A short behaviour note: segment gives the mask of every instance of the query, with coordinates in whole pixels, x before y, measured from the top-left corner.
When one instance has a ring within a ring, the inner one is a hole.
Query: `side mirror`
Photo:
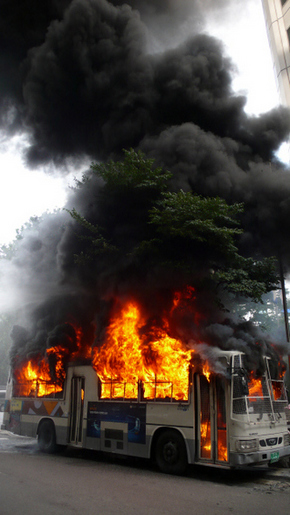
[[[241,377],[241,381],[242,391],[243,395],[248,396],[249,394],[248,382],[245,376],[243,376]]]
[[[245,369],[239,369],[238,374],[240,378],[240,381],[242,393],[243,395],[248,396],[249,394],[249,390],[247,377],[247,373]]]

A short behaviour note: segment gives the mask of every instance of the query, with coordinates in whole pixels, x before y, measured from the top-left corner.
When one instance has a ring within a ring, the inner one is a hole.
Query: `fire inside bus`
[[[59,346],[47,350],[43,358],[28,360],[12,370],[7,387],[3,428],[17,434],[38,437],[40,450],[51,453],[66,445],[130,456],[154,459],[162,472],[179,474],[184,473],[188,464],[212,464],[228,467],[274,463],[290,455],[289,434],[287,428],[287,399],[285,393],[282,372],[273,366],[270,357],[265,356],[263,370],[259,375],[246,371],[245,356],[242,352],[215,350],[214,366],[191,349],[185,348],[182,341],[169,336],[165,326],[156,330],[154,338],[150,337],[150,353],[146,347],[146,342],[138,331],[140,316],[137,305],[128,304],[108,329],[106,342],[89,355],[80,357],[80,352],[70,356],[71,362],[65,362],[66,349]]]

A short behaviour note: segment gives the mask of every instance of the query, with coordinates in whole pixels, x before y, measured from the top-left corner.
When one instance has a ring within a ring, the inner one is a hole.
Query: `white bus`
[[[12,377],[8,381],[3,424],[2,428],[17,434],[38,438],[39,447],[43,452],[53,453],[58,447],[68,445],[123,455],[154,459],[162,472],[178,474],[184,473],[188,464],[207,464],[229,467],[273,463],[290,455],[289,435],[287,427],[287,400],[284,389],[283,378],[273,374],[270,359],[265,357],[265,372],[260,378],[254,378],[244,370],[244,354],[234,351],[219,351],[217,360],[224,374],[216,374],[189,366],[188,391],[182,400],[176,398],[173,383],[156,382],[149,387],[156,393],[149,399],[146,393],[146,385],[140,380],[130,396],[126,395],[127,384],[114,381],[102,381],[89,361],[68,363],[62,391],[52,391],[52,384],[46,385],[34,379],[27,384],[14,384]],[[165,388],[166,395],[158,393]],[[44,393],[48,385],[50,394]]]

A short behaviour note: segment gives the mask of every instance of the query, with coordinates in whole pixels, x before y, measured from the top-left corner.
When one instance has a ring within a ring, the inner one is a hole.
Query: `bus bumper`
[[[229,461],[229,465],[232,467],[239,467],[249,465],[258,465],[278,462],[281,458],[288,457],[290,458],[290,446],[280,447],[276,449],[272,449],[265,451],[259,451],[244,453],[230,452]]]

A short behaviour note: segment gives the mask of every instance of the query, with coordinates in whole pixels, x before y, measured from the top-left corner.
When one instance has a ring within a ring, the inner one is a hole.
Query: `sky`
[[[231,16],[230,11],[226,19],[208,19],[208,32],[224,41],[226,53],[231,56],[237,67],[233,85],[235,90],[240,93],[246,94],[247,100],[246,111],[251,114],[258,114],[269,110],[276,106],[279,102],[265,27],[262,6],[260,0],[254,0],[239,12],[239,16]],[[66,177],[57,174],[57,170],[29,169],[25,167],[21,157],[21,147],[27,144],[25,139],[18,136],[8,141],[3,133],[0,137],[0,167],[2,176],[0,194],[0,244],[7,244],[15,238],[16,232],[31,216],[39,216],[46,210],[51,211],[64,205],[67,197],[68,187],[77,171],[72,169],[70,174]],[[285,155],[282,150],[280,157],[283,159]]]

